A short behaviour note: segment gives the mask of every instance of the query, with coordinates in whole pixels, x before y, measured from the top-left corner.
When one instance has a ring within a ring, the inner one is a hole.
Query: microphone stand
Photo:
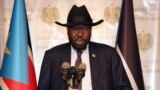
[[[63,79],[69,87],[69,90],[80,90],[78,88],[81,82],[81,81],[85,74],[86,65],[82,64],[79,64],[81,65],[77,68],[73,67],[69,67],[71,66],[67,63],[63,63],[61,70],[61,74]]]
[[[73,89],[77,89],[78,87],[77,79],[76,74],[76,68],[75,67],[71,67],[70,70],[70,79],[71,77],[70,82],[70,87]]]

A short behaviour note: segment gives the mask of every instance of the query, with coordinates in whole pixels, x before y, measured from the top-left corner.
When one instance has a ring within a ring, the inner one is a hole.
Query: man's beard
[[[77,50],[85,50],[87,46],[88,43],[86,43],[83,45],[76,45],[78,44],[71,43],[74,49]]]
[[[70,37],[69,36],[69,40],[71,44],[75,50],[85,50],[87,46],[88,42],[89,44],[90,38],[86,39],[82,37],[78,37],[74,39],[73,39]],[[79,42],[79,39],[83,40]],[[79,43],[82,42],[83,41],[83,43]]]

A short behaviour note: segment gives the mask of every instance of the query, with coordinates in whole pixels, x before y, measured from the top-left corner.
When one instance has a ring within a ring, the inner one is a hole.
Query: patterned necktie
[[[79,50],[77,52],[77,59],[75,63],[75,67],[78,68],[79,64],[83,63],[82,62],[81,57],[82,52],[83,51]]]
[[[78,50],[77,53],[77,59],[75,65],[76,69],[77,68],[80,66],[78,65],[82,63],[81,57],[82,53],[82,50]],[[82,87],[82,81],[81,81],[78,88],[79,90],[83,90],[81,89]]]

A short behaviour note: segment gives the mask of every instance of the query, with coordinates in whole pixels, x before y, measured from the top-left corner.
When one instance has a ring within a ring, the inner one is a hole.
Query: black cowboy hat
[[[69,27],[80,25],[94,26],[99,24],[103,22],[103,20],[102,19],[94,23],[93,22],[93,21],[86,7],[84,6],[86,5],[80,6],[82,7],[78,7],[75,5],[74,4],[70,11],[68,15],[67,22],[66,24],[62,24],[62,23],[56,21],[55,23],[62,26]]]

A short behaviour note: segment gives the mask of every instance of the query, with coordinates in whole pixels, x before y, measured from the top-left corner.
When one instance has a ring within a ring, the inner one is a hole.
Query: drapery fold
[[[38,81],[41,62],[44,54],[44,51],[49,48],[58,44],[60,44],[64,42],[67,42],[67,36],[65,28],[55,25],[54,22],[56,20],[63,22],[66,22],[67,15],[69,10],[73,4],[78,4],[78,6],[85,4],[89,10],[94,21],[98,20],[99,18],[103,18],[105,22],[101,25],[93,28],[92,38],[92,41],[101,42],[110,45],[114,47],[115,40],[116,38],[116,34],[118,26],[118,22],[119,14],[121,7],[121,1],[123,0],[92,0],[92,4],[90,0],[69,0],[68,2],[65,0],[35,0],[33,3],[33,0],[25,0],[26,2],[28,19],[30,28],[33,50],[34,57],[35,62],[35,66],[37,77],[37,81]],[[160,0],[133,0],[134,4],[134,9],[136,28],[137,30],[138,42],[140,49],[140,53],[143,75],[146,89],[154,90],[158,90],[160,87],[158,84],[160,83],[160,79],[157,77],[160,76],[160,40]],[[14,0],[0,0],[0,62],[2,62],[3,50],[5,46],[5,43],[7,39],[7,35],[9,27],[10,19],[11,19],[12,7]]]

